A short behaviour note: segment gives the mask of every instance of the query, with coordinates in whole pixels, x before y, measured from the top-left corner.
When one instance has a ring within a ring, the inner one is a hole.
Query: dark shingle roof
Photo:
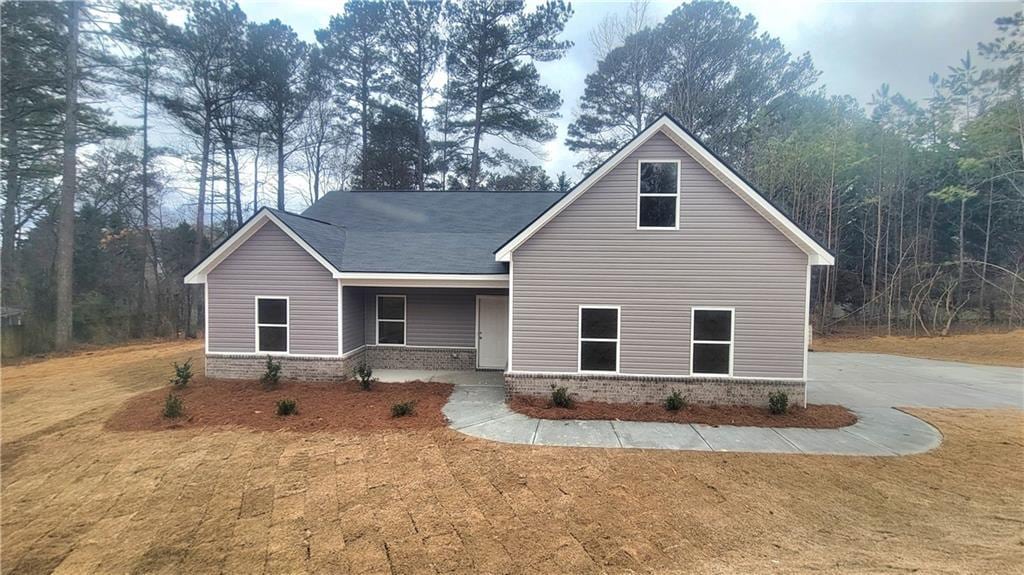
[[[506,264],[494,261],[494,251],[526,225],[563,196],[559,192],[342,192],[330,192],[300,215],[270,210],[339,271],[358,272],[476,274],[507,273]]]

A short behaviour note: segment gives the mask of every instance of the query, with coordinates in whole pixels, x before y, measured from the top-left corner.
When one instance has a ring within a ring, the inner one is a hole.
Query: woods
[[[565,190],[662,113],[670,113],[836,254],[837,263],[812,277],[814,326],[823,332],[850,325],[891,333],[942,335],[963,325],[1012,327],[1024,324],[1024,70],[1020,12],[993,22],[998,39],[965,48],[965,58],[930,78],[934,94],[920,103],[900,95],[896,82],[881,85],[868,103],[825,91],[810,54],[796,55],[728,2],[687,2],[656,23],[638,3],[623,17],[606,19],[592,36],[597,60],[573,109],[563,145],[582,157],[577,175],[545,173],[541,148],[559,137],[556,121],[566,108],[563,96],[543,82],[537,64],[561,60],[574,45],[563,37],[574,10],[559,0],[528,7],[522,0],[348,2],[309,43],[282,21],[253,22],[237,4],[220,0],[149,5],[93,0],[61,3],[2,2],[2,305],[23,315],[25,353],[67,348],[73,342],[104,342],[143,337],[196,336],[202,329],[202,294],[180,281],[189,268],[263,205],[297,211],[333,189],[482,190]]]

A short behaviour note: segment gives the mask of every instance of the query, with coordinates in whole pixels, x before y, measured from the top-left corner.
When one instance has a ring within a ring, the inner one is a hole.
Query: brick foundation
[[[414,369],[437,370],[474,370],[476,366],[476,352],[472,349],[450,348],[420,348],[393,346],[366,346],[365,351],[365,361],[374,369]]]
[[[359,362],[357,355],[345,358],[297,356],[275,356],[275,361],[281,362],[281,377],[287,380],[310,381],[341,381],[349,379],[352,371]],[[266,356],[234,355],[206,355],[205,368],[207,377],[217,379],[251,379],[258,380],[265,371],[266,365]]]
[[[690,378],[615,376],[600,376],[569,374],[549,374],[505,373],[506,398],[516,395],[550,396],[553,386],[566,387],[575,399],[617,403],[661,403],[676,389],[690,402],[704,404],[768,406],[768,395],[776,390],[788,393],[790,405],[806,405],[805,383],[801,381],[759,380],[729,380],[709,378]]]

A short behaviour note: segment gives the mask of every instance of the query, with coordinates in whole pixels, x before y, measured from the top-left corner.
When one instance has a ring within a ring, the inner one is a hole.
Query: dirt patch
[[[825,336],[815,336],[811,347],[815,351],[876,353],[979,364],[1018,367],[1024,366],[1024,329],[1002,333],[962,334],[938,337],[878,336],[848,333]]]
[[[333,383],[284,382],[269,391],[256,382],[229,380],[207,380],[199,376],[185,388],[178,390],[166,387],[136,396],[128,400],[105,424],[106,429],[117,431],[139,431],[224,426],[236,426],[265,431],[287,430],[308,432],[334,430],[368,431],[425,429],[443,427],[447,423],[441,411],[452,390],[453,385],[433,382],[375,383],[370,391],[363,391],[357,382]],[[184,416],[174,419],[165,418],[162,414],[165,398],[172,392],[179,396],[184,402]],[[287,416],[276,415],[276,403],[284,399],[295,400],[298,412]],[[391,417],[392,404],[414,401],[414,413],[403,417]]]
[[[789,427],[833,429],[853,425],[858,420],[854,414],[842,406],[809,404],[806,408],[791,407],[786,414],[772,415],[767,408],[740,406],[711,406],[694,404],[677,411],[670,411],[659,405],[645,404],[620,404],[591,401],[576,401],[569,409],[556,407],[546,398],[520,395],[513,397],[509,403],[510,409],[529,416],[543,419],[560,420],[567,419],[694,423],[709,425],[728,425],[762,427]]]

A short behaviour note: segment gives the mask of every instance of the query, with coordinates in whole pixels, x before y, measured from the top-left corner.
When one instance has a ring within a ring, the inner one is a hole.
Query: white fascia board
[[[663,132],[678,145],[771,223],[808,255],[812,265],[831,265],[835,262],[832,255],[747,184],[734,172],[726,166],[702,145],[687,134],[667,116],[663,116],[649,126],[574,189],[501,248],[495,255],[496,261],[507,262],[512,252],[524,243],[552,219],[560,213],[656,133]]]
[[[481,288],[507,288],[509,284],[509,274],[436,274],[414,273],[341,272],[337,277],[343,280],[345,286],[400,287],[429,287],[452,288],[470,287]]]
[[[211,271],[253,235],[268,222],[272,222],[326,269],[331,272],[334,278],[338,278],[340,273],[334,267],[270,211],[262,210],[240,229],[206,258],[188,274],[184,278],[185,284],[202,284],[206,282],[207,275]]]

